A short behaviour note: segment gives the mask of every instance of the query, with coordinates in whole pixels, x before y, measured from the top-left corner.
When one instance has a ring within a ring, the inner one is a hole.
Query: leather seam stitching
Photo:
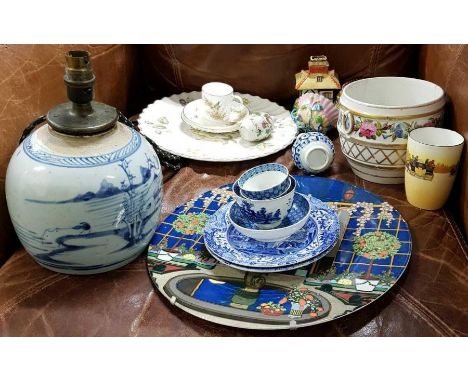
[[[178,61],[173,48],[171,44],[167,44],[166,46],[165,44],[166,50],[166,51],[171,61],[174,77],[176,81],[176,82],[180,88],[183,88],[183,83],[181,74],[179,61]]]
[[[408,292],[401,287],[399,287],[399,292],[397,295],[396,291],[392,291],[396,297],[401,297],[401,303],[407,307],[411,307],[411,311],[415,313],[422,319],[432,327],[439,333],[443,335],[450,336],[458,336],[458,334],[452,329],[438,316],[431,311],[423,304]]]
[[[450,226],[458,243],[461,248],[466,259],[468,260],[468,245],[460,229],[457,224],[453,222],[452,218],[447,212],[444,208],[443,212],[446,218],[446,219]]]

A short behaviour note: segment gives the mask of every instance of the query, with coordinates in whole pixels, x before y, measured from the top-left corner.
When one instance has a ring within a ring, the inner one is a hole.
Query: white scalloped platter
[[[252,112],[267,112],[272,116],[274,127],[272,135],[268,138],[259,142],[248,142],[242,139],[237,131],[223,134],[210,133],[194,129],[181,120],[181,114],[183,107],[188,103],[201,97],[201,92],[183,93],[157,100],[144,109],[138,120],[141,132],[155,142],[161,149],[173,154],[186,158],[197,160],[215,162],[231,162],[249,160],[264,157],[275,153],[287,147],[294,141],[297,131],[296,126],[292,120],[289,111],[275,103],[265,99],[247,94],[237,94],[243,98],[245,106]]]

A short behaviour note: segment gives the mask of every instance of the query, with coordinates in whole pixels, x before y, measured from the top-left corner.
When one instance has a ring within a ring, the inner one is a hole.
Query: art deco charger
[[[147,257],[148,272],[156,288],[176,306],[191,314],[209,321],[234,327],[256,329],[283,329],[315,325],[347,315],[370,304],[389,290],[401,276],[407,267],[411,254],[411,237],[407,224],[395,209],[376,195],[344,182],[318,177],[296,177],[298,192],[309,194],[326,202],[335,209],[344,209],[350,213],[350,218],[339,249],[334,256],[326,256],[312,264],[295,270],[265,275],[266,283],[258,289],[252,286],[246,287],[244,280],[245,273],[218,263],[207,251],[203,243],[203,229],[208,217],[232,199],[229,185],[209,191],[177,208],[158,227],[150,245]]]

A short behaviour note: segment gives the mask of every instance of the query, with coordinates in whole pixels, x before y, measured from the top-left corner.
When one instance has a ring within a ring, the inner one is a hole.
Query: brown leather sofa
[[[103,45],[76,46],[66,45],[14,46],[0,45],[0,334],[6,336],[87,335],[127,336],[144,335],[185,336],[240,335],[263,335],[251,331],[234,329],[212,324],[191,316],[172,306],[154,290],[148,277],[143,256],[124,268],[105,274],[82,277],[57,274],[40,267],[20,246],[9,220],[4,193],[5,172],[10,158],[26,125],[32,120],[66,98],[62,78],[65,51],[74,48],[86,49],[92,53],[97,80],[96,99],[121,109],[129,115],[135,114],[156,98],[178,92],[198,89],[205,81],[218,80],[231,83],[237,90],[266,97],[290,107],[295,96],[294,73],[306,66],[308,57],[313,54],[326,54],[343,82],[362,77],[392,75],[413,76],[428,79],[443,87],[450,98],[445,127],[456,129],[468,139],[468,49],[463,45],[418,46],[382,45],[168,45],[151,46]],[[355,177],[341,154],[336,133],[332,133],[338,154],[331,169],[324,175],[353,183],[381,195],[400,211],[409,224],[413,240],[413,256],[406,274],[389,293],[368,307],[346,317],[326,324],[295,331],[278,332],[277,335],[322,335],[453,336],[468,334],[468,257],[465,239],[468,235],[468,199],[467,158],[464,154],[455,189],[445,209],[432,212],[420,210],[406,203],[403,185],[388,186],[369,183]],[[206,190],[230,182],[244,170],[260,161],[226,164],[185,161],[179,172],[164,169],[164,185],[163,216],[180,204]],[[290,150],[286,150],[261,161],[277,161],[287,165],[294,174],[301,174],[293,167]]]

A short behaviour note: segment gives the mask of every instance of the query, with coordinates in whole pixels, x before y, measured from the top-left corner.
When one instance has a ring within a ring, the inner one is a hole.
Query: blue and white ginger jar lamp
[[[121,267],[136,258],[147,247],[160,216],[162,192],[162,177],[160,164],[154,149],[137,131],[119,122],[117,112],[113,107],[93,101],[95,76],[91,68],[89,53],[80,51],[71,51],[66,55],[65,82],[70,102],[56,106],[47,113],[47,123],[37,129],[22,142],[13,155],[8,167],[6,179],[6,194],[9,213],[19,239],[33,259],[44,267],[57,272],[72,274],[90,274],[108,271]]]

